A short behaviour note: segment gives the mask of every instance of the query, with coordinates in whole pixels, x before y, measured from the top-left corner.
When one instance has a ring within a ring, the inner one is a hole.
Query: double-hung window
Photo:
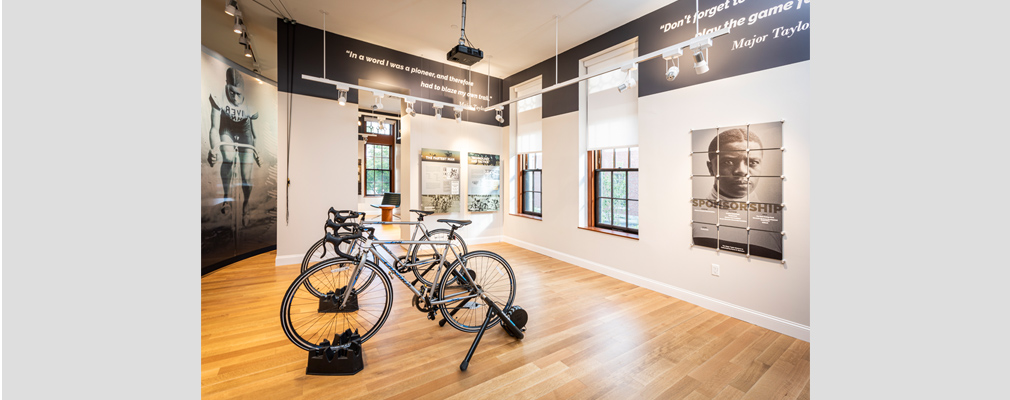
[[[515,103],[516,111],[516,148],[518,165],[516,182],[517,204],[517,213],[533,216],[537,218],[542,217],[542,163],[543,159],[542,144],[542,95],[538,94],[534,96],[529,96],[541,90],[542,81],[539,77],[512,88],[514,99],[521,99]]]
[[[586,81],[586,105],[587,159],[589,178],[587,184],[589,205],[587,219],[589,228],[637,237],[639,224],[638,122],[638,103],[637,70],[631,62],[637,55],[637,41],[633,40],[616,46],[583,60],[584,73],[592,74],[608,71]]]

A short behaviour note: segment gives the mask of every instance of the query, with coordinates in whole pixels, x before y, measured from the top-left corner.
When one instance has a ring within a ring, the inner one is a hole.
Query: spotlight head
[[[407,101],[406,112],[406,113],[412,117],[416,117],[416,112],[413,107],[415,102],[416,101]]]
[[[670,66],[665,74],[667,81],[672,81],[676,78],[679,73],[679,68],[676,66]]]
[[[708,72],[709,68],[706,58],[707,54],[707,48],[712,46],[712,41],[710,38],[701,42],[693,44],[689,47],[693,51],[693,55],[695,62],[694,67],[697,74],[702,74]]]
[[[234,16],[237,10],[237,0],[226,0],[226,2],[225,13],[231,16]]]
[[[238,34],[242,34],[245,30],[244,23],[241,17],[237,16],[236,15],[236,20],[233,29],[234,32]]]
[[[347,93],[349,89],[348,87],[337,86],[336,88],[338,91],[338,104],[342,106],[346,105],[347,97]]]
[[[703,74],[708,72],[709,68],[707,60],[706,61],[704,52],[699,48],[694,54],[695,63],[694,64],[694,68],[697,74]]]
[[[499,108],[496,108],[496,115],[495,119],[500,123],[504,123],[504,119],[502,113],[503,109],[501,107],[497,107]]]
[[[252,48],[248,45],[246,45],[245,48],[245,57],[252,57],[253,55],[251,49]]]
[[[455,108],[454,111],[454,117],[457,123],[461,122],[462,109],[460,108]]]
[[[380,93],[375,95],[375,101],[374,99],[375,104],[373,104],[372,109],[374,111],[376,110],[380,110],[384,108],[384,106],[382,102],[384,95]]]
[[[442,106],[438,105],[434,105],[434,113],[436,120],[439,120],[442,116]]]

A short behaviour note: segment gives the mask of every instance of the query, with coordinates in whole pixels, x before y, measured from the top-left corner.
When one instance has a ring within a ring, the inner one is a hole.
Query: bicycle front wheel
[[[356,278],[352,276],[357,264],[352,260],[338,258],[323,261],[311,267],[292,282],[282,301],[280,317],[284,333],[295,345],[308,351],[319,348],[324,339],[335,342],[335,338],[348,329],[359,332],[362,344],[373,336],[387,319],[391,309],[393,293],[390,281],[373,263],[365,262]],[[354,287],[352,296],[345,305],[342,301],[344,292],[348,286]],[[316,293],[323,293],[322,298]]]
[[[456,258],[452,251],[445,250],[445,245],[434,245],[418,244],[412,246],[410,250],[410,263],[416,263],[437,257],[441,257],[442,252],[446,251],[446,258],[443,265],[449,266],[454,262]],[[426,236],[422,236],[420,240],[441,241],[448,241],[457,254],[465,254],[467,251],[466,245],[462,238],[456,233],[452,231],[452,238],[449,239],[451,231],[447,229],[436,229],[428,232]],[[415,276],[423,283],[428,286],[433,285],[438,278],[436,275],[438,268],[439,262],[431,262],[423,265],[417,265],[411,268]]]
[[[451,300],[439,305],[439,309],[446,321],[456,329],[466,332],[477,332],[483,324],[487,314],[487,304],[479,297],[469,297],[477,294],[479,288],[495,303],[500,310],[505,310],[512,305],[515,295],[515,279],[513,271],[504,258],[490,251],[479,250],[464,254],[450,266],[448,270],[441,278],[436,291],[439,300]],[[500,320],[496,315],[490,323],[494,324]]]

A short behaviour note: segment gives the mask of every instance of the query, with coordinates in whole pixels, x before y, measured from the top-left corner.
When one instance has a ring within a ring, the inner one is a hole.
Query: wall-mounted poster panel
[[[451,213],[460,211],[460,153],[456,151],[429,149],[421,149],[421,209],[425,211],[433,211],[437,213]]]
[[[277,186],[277,88],[247,73],[242,67],[204,49],[201,61],[201,128],[199,136],[201,140],[201,254],[202,272],[206,273],[236,257],[271,249],[276,246]]]
[[[694,245],[754,256],[783,260],[782,219],[783,204],[782,131],[783,122],[772,122],[692,131],[692,219]]]
[[[473,153],[468,153],[468,210],[474,212],[498,211],[500,206],[499,188],[500,184],[500,155]]]

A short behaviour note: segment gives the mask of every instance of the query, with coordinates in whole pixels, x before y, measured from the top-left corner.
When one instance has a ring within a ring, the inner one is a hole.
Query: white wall
[[[678,298],[809,342],[810,304],[809,186],[810,92],[809,61],[639,98],[640,194],[640,241],[577,228],[583,211],[579,206],[580,181],[579,120],[578,112],[543,119],[544,160],[543,165],[543,221],[507,216],[504,228],[505,241]],[[785,264],[775,261],[691,247],[691,141],[690,130],[784,120],[784,196],[786,207],[783,215]],[[711,276],[712,263],[721,265],[721,277]],[[509,136],[506,129],[500,134],[506,141]]]
[[[447,228],[446,224],[434,222],[438,219],[468,219],[474,221],[460,231],[467,244],[489,243],[501,241],[503,219],[505,207],[496,212],[472,213],[466,210],[467,183],[465,178],[469,177],[467,154],[470,152],[501,155],[503,160],[508,156],[502,149],[502,128],[488,125],[466,122],[457,123],[453,118],[442,118],[438,121],[432,116],[420,115],[416,117],[404,116],[406,132],[401,141],[401,149],[409,154],[409,165],[400,169],[404,178],[409,176],[409,182],[401,181],[401,192],[410,197],[401,199],[401,216],[406,220],[414,220],[414,214],[409,212],[410,209],[420,209],[420,153],[422,148],[451,150],[460,152],[461,180],[460,212],[447,214],[434,214],[425,218],[426,227],[430,229]],[[506,185],[506,176],[503,172],[501,186]],[[402,189],[409,184],[410,188]]]
[[[350,104],[341,107],[336,101],[301,95],[293,95],[291,110],[290,192],[285,195],[285,179],[288,175],[287,156],[288,93],[278,92],[278,169],[277,252],[276,265],[297,264],[311,245],[323,236],[323,227],[329,208],[357,209],[357,106]],[[286,209],[290,214],[286,219]]]

